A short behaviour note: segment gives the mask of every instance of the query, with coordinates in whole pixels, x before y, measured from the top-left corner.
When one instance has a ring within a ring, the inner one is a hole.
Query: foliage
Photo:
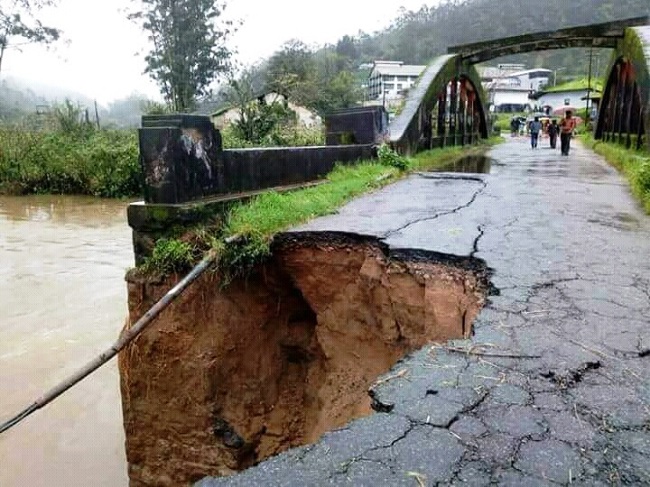
[[[639,151],[626,149],[624,146],[614,143],[608,143],[594,140],[592,134],[584,134],[581,138],[597,153],[601,155],[611,164],[624,174],[630,183],[632,192],[644,207],[646,213],[650,214],[650,153],[647,149]]]
[[[300,105],[308,106],[317,96],[315,80],[315,62],[312,51],[303,43],[297,40],[291,40],[285,44],[281,50],[277,52],[269,59],[267,69],[267,82],[266,86],[268,90],[285,96]]]
[[[220,75],[229,71],[231,52],[226,45],[227,39],[233,31],[233,21],[222,21],[221,17],[226,6],[225,2],[210,0],[139,0],[140,9],[131,13],[128,17],[140,25],[147,33],[152,46],[145,58],[146,66],[145,72],[158,84],[165,99],[175,112],[194,109],[197,97],[209,95],[209,84]]]
[[[289,108],[287,99],[280,95],[274,98],[256,90],[255,85],[255,72],[248,70],[243,73],[239,79],[230,79],[229,88],[225,93],[226,101],[238,110],[238,118],[233,124],[233,132],[236,137],[254,145],[260,145],[265,138],[278,126],[295,124],[296,114]]]
[[[270,58],[265,69],[268,90],[283,94],[290,100],[313,110],[322,115],[336,109],[351,107],[357,104],[363,97],[360,81],[354,73],[353,61],[342,53],[356,52],[346,43],[351,42],[349,37],[340,47],[339,52],[329,50],[313,51],[299,41],[291,41],[284,46]]]
[[[148,100],[142,106],[143,114],[150,115],[162,115],[172,113],[173,111],[170,105],[154,101]]]
[[[448,46],[585,24],[619,20],[623,11],[626,17],[641,16],[649,13],[647,0],[575,0],[568,9],[564,0],[548,0],[541,9],[538,0],[500,0],[497,9],[494,0],[444,0],[414,11],[402,9],[399,15],[387,29],[370,34],[362,33],[355,37],[344,36],[337,43],[314,50],[297,41],[291,41],[270,58],[267,77],[270,86],[277,90],[285,90],[289,98],[317,111],[322,115],[336,108],[350,107],[364,98],[360,88],[367,75],[359,66],[377,59],[395,59],[410,64],[427,64],[436,56],[445,53]],[[500,62],[524,63],[530,67],[565,68],[560,74],[568,79],[584,76],[588,69],[590,50],[574,48],[503,57]],[[596,49],[593,53],[593,77],[598,78],[604,76],[609,61],[610,49]]]
[[[587,90],[588,86],[593,91],[598,91],[602,92],[604,84],[603,78],[592,79],[590,84],[588,78],[581,78],[575,80],[569,81],[549,87],[544,88],[544,91],[549,92],[558,92],[578,90]]]
[[[143,265],[144,271],[154,271],[166,274],[182,271],[189,267],[194,258],[192,248],[189,243],[174,239],[159,239],[150,256]]]
[[[391,148],[389,144],[384,143],[379,146],[377,154],[378,160],[380,164],[387,166],[394,167],[399,170],[403,171],[409,168],[409,162],[407,158],[398,154],[398,153]]]
[[[59,39],[61,32],[58,28],[43,25],[37,17],[37,12],[46,7],[57,5],[58,0],[0,0],[0,70],[5,52],[8,48],[19,48],[23,45],[33,43],[50,44]]]
[[[277,126],[256,144],[249,141],[241,137],[240,132],[232,123],[221,130],[224,149],[260,147],[289,147],[312,146],[324,145],[325,141],[323,131],[318,128],[311,128],[298,125],[285,125]]]
[[[367,62],[376,59],[395,59],[414,64],[426,63],[435,56],[444,53],[449,46],[530,33],[646,15],[649,13],[647,0],[574,0],[568,9],[565,0],[547,0],[541,9],[538,0],[500,0],[496,9],[494,0],[446,0],[431,6],[425,6],[415,11],[403,10],[389,28],[372,35],[362,34],[358,37],[357,48],[359,62]],[[565,75],[584,75],[587,71],[589,60],[589,49],[566,49],[503,57],[501,62],[524,63],[531,67],[566,67]],[[598,50],[594,51],[594,75],[603,74],[610,54],[608,50]]]
[[[51,115],[55,124],[57,129],[64,134],[81,134],[93,129],[93,126],[89,123],[88,118],[84,119],[84,112],[82,108],[78,103],[74,104],[68,98],[61,104],[54,104]]]
[[[22,127],[1,127],[0,132],[0,192],[9,192],[15,194],[42,193],[71,194],[83,194],[107,197],[141,196],[143,189],[143,179],[139,163],[137,138],[134,132],[103,130],[84,130],[72,129],[66,132],[60,129],[44,130],[35,130]]]

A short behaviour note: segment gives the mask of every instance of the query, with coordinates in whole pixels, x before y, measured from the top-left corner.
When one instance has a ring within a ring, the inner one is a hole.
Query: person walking
[[[510,124],[511,132],[511,137],[515,137],[517,135],[519,128],[519,122],[514,116],[511,120]]]
[[[542,129],[542,125],[540,121],[539,122],[539,117],[535,117],[533,121],[529,125],[531,141],[531,145],[532,149],[536,149],[538,145],[539,136]]]
[[[550,141],[550,145],[551,149],[555,149],[557,144],[557,138],[559,131],[559,127],[556,120],[552,120],[552,122],[548,125],[548,129],[547,129]]]
[[[570,142],[574,131],[576,126],[576,122],[572,115],[572,111],[567,111],[565,118],[561,119],[560,126],[561,150],[562,155],[567,156],[569,155],[570,147]]]

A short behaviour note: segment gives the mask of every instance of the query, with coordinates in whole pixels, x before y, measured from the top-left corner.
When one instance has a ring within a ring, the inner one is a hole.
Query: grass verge
[[[632,192],[641,204],[647,214],[650,214],[650,151],[643,149],[639,151],[628,149],[616,143],[607,143],[599,140],[595,140],[591,134],[582,134],[581,137],[583,143],[600,155],[601,155],[613,166],[625,175],[629,182]]]
[[[330,214],[352,199],[370,191],[383,187],[412,172],[442,168],[464,157],[484,154],[490,146],[503,141],[501,137],[488,140],[477,146],[436,149],[420,153],[411,159],[384,151],[385,156],[375,161],[365,161],[353,166],[338,165],[327,177],[324,184],[296,191],[280,193],[272,191],[261,195],[246,203],[237,205],[230,209],[224,223],[212,229],[204,226],[191,229],[180,239],[163,239],[158,241],[153,253],[138,271],[145,274],[166,274],[185,270],[198,261],[206,250],[216,249],[219,256],[219,267],[227,281],[235,276],[245,274],[270,255],[270,246],[274,235],[282,231],[320,216]],[[233,243],[225,244],[226,239],[237,237]]]

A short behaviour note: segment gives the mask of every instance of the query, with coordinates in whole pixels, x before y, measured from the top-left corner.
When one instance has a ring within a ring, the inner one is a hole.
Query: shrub
[[[409,168],[409,162],[407,158],[400,155],[391,148],[389,144],[384,143],[379,146],[377,155],[379,160],[380,164],[396,168],[403,171]]]
[[[80,129],[72,124],[67,124],[65,129],[42,131],[17,127],[0,127],[0,189],[17,194],[38,193],[83,194],[107,197],[139,196],[143,192],[143,177],[139,162],[139,150],[135,132],[127,131]]]
[[[159,239],[156,243],[151,255],[146,261],[144,265],[145,270],[159,272],[165,274],[184,271],[192,265],[194,258],[191,245],[185,242],[175,239]]]
[[[319,128],[312,128],[291,124],[278,124],[255,144],[242,136],[241,131],[235,125],[231,124],[221,129],[224,148],[278,147],[279,146],[292,147],[305,146],[324,145],[325,141],[323,131]]]

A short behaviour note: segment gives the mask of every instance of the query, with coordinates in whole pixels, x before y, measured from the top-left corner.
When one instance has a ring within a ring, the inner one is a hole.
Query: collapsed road
[[[329,433],[313,444],[291,449],[229,478],[206,478],[196,484],[202,487],[229,485],[491,485],[637,485],[650,483],[650,377],[647,372],[650,365],[650,219],[638,208],[621,177],[598,156],[578,144],[567,159],[548,149],[532,151],[524,139],[511,139],[491,151],[491,174],[418,174],[348,204],[336,214],[317,219],[289,234],[340,233],[372,236],[387,245],[393,254],[422,252],[482,260],[491,270],[492,294],[474,322],[471,338],[425,346],[404,358],[369,388],[375,412]]]

